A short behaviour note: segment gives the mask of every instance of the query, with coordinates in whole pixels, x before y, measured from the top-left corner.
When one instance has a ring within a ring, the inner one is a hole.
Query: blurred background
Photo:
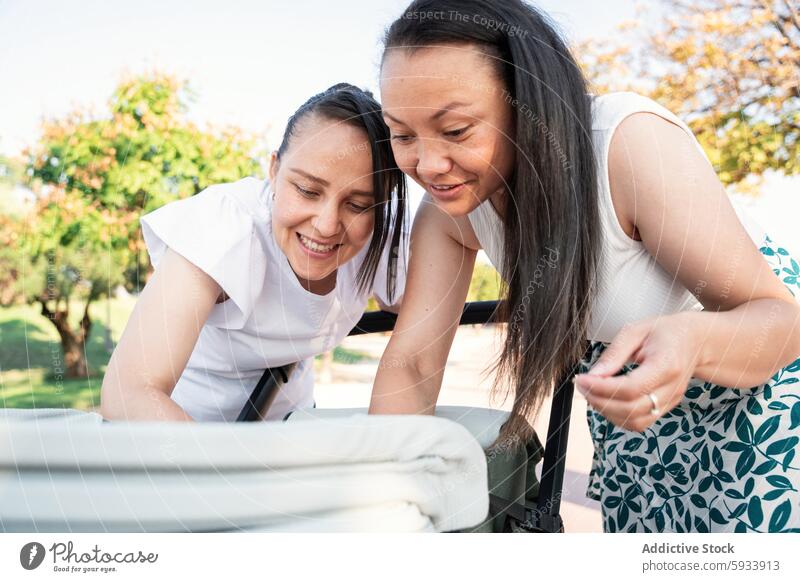
[[[306,98],[342,80],[379,92],[377,83],[382,31],[408,4],[397,0],[294,1],[200,1],[0,0],[0,390],[0,407],[97,407],[104,368],[151,269],[139,230],[139,216],[170,201],[196,194],[206,186],[250,175],[265,176],[267,153],[278,145],[287,118]],[[786,249],[800,251],[800,230],[796,226],[800,164],[800,9],[799,0],[695,0],[606,1],[542,0],[534,4],[550,15],[573,47],[597,93],[631,89],[654,98],[689,123],[728,189]],[[318,403],[323,406],[365,406],[385,337],[353,338],[318,361]],[[442,395],[443,403],[507,407],[511,402],[488,398],[493,381],[487,369],[499,341],[496,328],[460,331],[449,363]],[[582,417],[586,406],[577,396],[565,493],[568,529],[591,532],[600,526],[597,506],[581,498],[592,449]],[[498,275],[482,260],[473,277],[470,300],[498,298]],[[536,425],[544,435],[546,408]],[[422,194],[414,188],[413,207]]]

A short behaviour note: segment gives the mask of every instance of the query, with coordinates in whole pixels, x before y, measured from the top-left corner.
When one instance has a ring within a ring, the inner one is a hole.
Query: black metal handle
[[[393,330],[396,323],[397,315],[386,311],[366,312],[348,335],[352,336],[372,333],[387,332]],[[496,311],[499,301],[479,301],[466,303],[463,310],[459,325],[482,324],[496,321]]]
[[[265,415],[280,387],[287,382],[296,364],[292,363],[281,367],[267,368],[262,375],[244,406],[240,412],[236,420],[238,422],[251,422],[260,420],[262,412]]]

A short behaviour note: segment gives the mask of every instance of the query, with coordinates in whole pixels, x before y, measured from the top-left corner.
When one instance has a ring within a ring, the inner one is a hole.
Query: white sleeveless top
[[[660,116],[684,129],[692,138],[699,151],[705,155],[688,127],[672,113],[650,99],[634,93],[622,92],[594,97],[592,105],[592,133],[598,170],[602,250],[598,270],[598,291],[591,316],[587,340],[610,342],[625,324],[654,316],[688,310],[701,310],[702,306],[691,292],[657,263],[641,241],[635,241],[627,235],[617,220],[611,195],[608,174],[608,156],[610,143],[615,129],[626,117],[638,112],[649,112]],[[469,219],[477,237],[492,264],[500,271],[503,264],[503,222],[488,199],[469,214]],[[760,245],[765,232],[741,207],[732,202],[740,220],[755,243]]]
[[[230,298],[214,306],[171,397],[195,420],[235,421],[265,368],[301,362],[271,405],[266,419],[281,419],[293,409],[313,405],[313,357],[330,350],[340,343],[359,320],[372,293],[386,305],[398,304],[404,291],[406,249],[401,249],[394,300],[390,302],[386,295],[386,276],[389,252],[384,251],[371,292],[359,292],[355,278],[368,250],[368,244],[352,259],[338,269],[335,289],[326,295],[313,294],[302,287],[273,236],[268,182],[249,177],[234,183],[211,186],[197,195],[170,203],[141,218],[142,231],[153,265],[157,267],[167,248],[171,248],[213,278]]]

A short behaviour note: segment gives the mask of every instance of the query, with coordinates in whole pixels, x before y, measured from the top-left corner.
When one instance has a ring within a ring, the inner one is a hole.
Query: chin
[[[298,276],[303,279],[309,281],[316,282],[320,282],[332,274],[336,269],[329,271],[323,272],[315,271],[309,272],[309,271],[293,269]]]
[[[442,200],[434,198],[435,205],[449,215],[455,218],[465,216],[471,212],[480,205],[480,202],[471,197],[466,197],[453,200]]]

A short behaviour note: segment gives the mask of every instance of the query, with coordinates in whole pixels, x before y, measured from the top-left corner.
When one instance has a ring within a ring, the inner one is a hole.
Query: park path
[[[492,402],[489,397],[494,377],[484,372],[486,367],[493,360],[502,339],[496,336],[496,327],[460,327],[450,354],[439,399],[440,404],[510,409],[510,402]],[[573,403],[561,511],[567,532],[602,532],[602,523],[599,503],[584,496],[593,449],[586,421],[586,400],[576,391]],[[357,363],[333,363],[330,381],[326,382],[317,374],[315,397],[318,406],[324,408],[366,407],[369,402],[371,387],[377,368],[378,361],[389,338],[384,335],[373,334],[346,338],[341,347],[371,355],[371,360]],[[533,426],[544,443],[550,411],[549,398]]]

